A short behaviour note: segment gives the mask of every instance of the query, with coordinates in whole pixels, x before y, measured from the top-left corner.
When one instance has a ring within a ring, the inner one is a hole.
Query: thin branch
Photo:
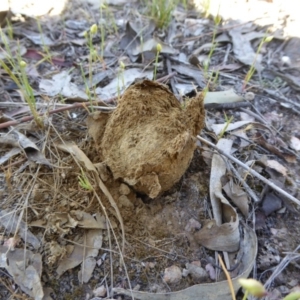
[[[225,156],[240,166],[245,169],[251,174],[263,182],[283,196],[287,198],[289,200],[297,204],[298,205],[300,205],[300,201],[296,198],[291,195],[261,175],[248,166],[229,154],[226,154],[225,152],[218,148],[214,144],[199,136],[196,137],[202,142],[210,146],[215,149],[221,154]]]

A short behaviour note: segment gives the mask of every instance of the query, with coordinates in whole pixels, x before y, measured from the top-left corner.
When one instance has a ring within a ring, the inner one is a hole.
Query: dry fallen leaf
[[[16,130],[14,130],[9,133],[5,134],[0,134],[0,144],[4,144],[19,148],[24,151],[28,159],[39,164],[43,164],[52,167],[52,164],[46,159],[44,155],[36,145],[34,142],[33,142],[23,134]],[[15,153],[19,153],[16,151],[12,152]]]
[[[73,83],[71,81],[71,76],[68,71],[61,71],[63,72],[57,74],[52,77],[52,79],[42,79],[39,84],[39,88],[41,92],[51,97],[59,95],[59,94],[69,99],[76,100],[88,100],[88,97],[86,93]]]
[[[33,249],[38,249],[40,246],[40,242],[38,238],[29,231],[27,225],[24,221],[20,220],[20,216],[16,215],[15,212],[11,212],[7,210],[0,210],[0,224],[5,228],[8,233],[16,234],[17,232],[24,242],[25,241],[30,244],[35,248]]]
[[[9,274],[13,277],[14,281],[21,289],[25,293],[36,300],[42,300],[44,295],[43,289],[41,281],[42,265],[42,258],[40,254],[35,254],[29,250],[20,249],[16,249],[13,251],[8,251],[6,247],[0,245],[0,267],[6,269]]]
[[[56,271],[60,277],[64,272],[77,266],[87,259],[89,257],[96,257],[102,245],[102,230],[98,229],[92,229],[87,231],[86,236],[85,243],[81,245],[75,244],[74,248],[72,253],[61,260]],[[85,273],[85,280],[87,277],[88,273]],[[81,267],[84,268],[84,263]],[[89,265],[91,268],[92,266],[90,263]],[[95,264],[96,266],[96,261]]]
[[[243,27],[241,26],[235,26],[235,27],[228,31],[231,37],[233,46],[233,49],[235,56],[238,60],[246,65],[250,66],[254,65],[255,69],[261,72],[263,68],[261,64],[262,56],[259,52],[257,55],[253,49],[249,40],[244,34],[242,34]]]
[[[287,176],[288,169],[278,162],[279,161],[273,160],[269,160],[265,161],[265,163],[266,166],[271,168],[282,174],[283,176]]]
[[[210,180],[210,195],[213,211],[214,220],[209,220],[203,225],[202,229],[195,233],[194,236],[196,242],[212,250],[220,251],[233,252],[238,250],[240,244],[239,221],[238,215],[233,207],[229,203],[222,193],[222,185],[221,180],[226,172],[226,168],[225,157],[222,157],[218,154],[213,154],[212,165]],[[220,148],[226,153],[230,153],[232,144],[232,140],[220,139],[217,145]]]
[[[231,178],[228,183],[224,186],[223,185],[223,190],[225,191],[227,195],[232,201],[241,211],[243,215],[247,218],[248,216],[249,209],[248,200],[248,196],[246,192],[238,185],[233,182]]]

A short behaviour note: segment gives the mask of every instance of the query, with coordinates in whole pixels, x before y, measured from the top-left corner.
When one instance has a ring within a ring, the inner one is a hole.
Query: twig
[[[264,285],[266,289],[268,289],[272,283],[275,278],[287,267],[290,262],[294,260],[299,259],[300,255],[297,251],[300,249],[300,245],[291,253],[287,254],[287,255],[280,263],[273,272]]]
[[[227,44],[227,47],[225,55],[223,61],[223,65],[226,65],[228,60],[228,58],[231,48],[232,48],[230,44]]]
[[[267,179],[258,173],[248,166],[229,154],[227,154],[222,150],[218,148],[212,143],[199,136],[196,137],[202,142],[210,146],[215,149],[221,154],[225,156],[230,159],[237,164],[248,171],[251,174],[256,177],[263,182],[283,196],[300,206],[300,201],[296,198],[289,194],[287,192],[280,188],[272,182]]]
[[[232,299],[235,300],[236,300],[235,293],[232,282],[230,275],[227,270],[222,259],[220,255],[218,255],[218,258],[224,272],[228,282],[229,287],[231,294]]]
[[[174,78],[171,78],[170,80],[170,84],[173,92],[178,100],[179,100],[178,93],[178,92],[175,86]],[[168,73],[171,73],[172,72],[172,68],[170,59],[167,56],[166,61],[167,69]]]

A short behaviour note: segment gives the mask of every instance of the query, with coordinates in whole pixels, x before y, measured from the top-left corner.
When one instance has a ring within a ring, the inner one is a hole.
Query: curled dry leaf
[[[13,131],[7,134],[0,134],[0,144],[4,144],[19,148],[24,151],[28,159],[39,164],[43,164],[52,167],[51,163],[47,160],[43,154],[39,149],[34,142],[33,142],[23,134],[20,132],[16,130]],[[16,150],[15,153],[19,153]]]
[[[202,229],[194,234],[195,241],[211,250],[232,252],[238,250],[240,242],[239,223],[238,215],[233,207],[229,203],[222,193],[222,187],[221,178],[226,174],[226,168],[225,157],[222,157],[218,154],[213,154],[212,165],[210,180],[210,196],[213,210],[214,220],[207,221],[204,225]],[[230,153],[232,144],[232,140],[220,139],[217,146],[217,147],[222,149],[225,153]]]
[[[172,187],[181,177],[188,167],[193,155],[196,144],[196,136],[204,126],[204,116],[203,95],[199,94],[190,100],[184,111],[176,98],[165,85],[148,80],[144,80],[129,87],[121,98],[117,107],[110,115],[101,113],[88,118],[89,133],[94,139],[100,150],[100,160],[106,163],[110,169],[115,179],[121,179],[139,192],[149,195],[152,199]]]
[[[231,178],[230,180],[224,187],[223,185],[223,190],[225,191],[227,195],[232,201],[241,211],[243,215],[247,218],[248,217],[249,209],[248,201],[248,197],[244,190],[238,185],[233,182]]]

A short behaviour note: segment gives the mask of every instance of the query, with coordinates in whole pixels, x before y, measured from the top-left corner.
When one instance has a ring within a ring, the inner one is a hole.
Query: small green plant
[[[153,80],[156,80],[157,70],[158,61],[159,55],[162,50],[162,48],[161,44],[158,43],[156,47],[156,51],[155,64],[154,69]]]
[[[243,288],[245,289],[245,293],[243,299],[244,300],[246,300],[249,294],[259,298],[266,296],[267,293],[263,285],[258,281],[254,279],[248,278],[249,279],[242,278],[238,280],[238,281]]]
[[[37,17],[37,24],[38,28],[41,38],[43,50],[46,54],[44,57],[45,58],[41,61],[47,60],[50,64],[51,62],[51,56],[48,45],[45,43],[42,27],[40,21],[39,17],[38,19]]]
[[[92,69],[93,61],[94,63],[97,59],[97,51],[94,46],[92,41],[94,36],[97,34],[98,28],[96,24],[94,24],[90,27],[90,31],[89,32],[85,32],[84,35],[86,38],[88,43],[89,51],[89,80],[90,86],[92,83]]]
[[[103,9],[106,9],[106,6],[103,4],[101,4],[100,7],[100,18],[101,22],[100,24],[101,40],[101,58],[103,59],[104,52],[105,36],[105,29],[104,25],[102,21],[103,17]]]
[[[210,64],[211,58],[214,52],[217,45],[216,40],[216,36],[218,29],[218,27],[221,21],[221,18],[219,14],[216,17],[215,15],[214,22],[215,25],[214,28],[212,42],[211,41],[212,47],[210,49],[207,60],[204,65],[204,76],[207,77],[208,77],[208,69]]]
[[[155,23],[158,28],[162,28],[166,27],[170,23],[172,15],[172,12],[178,3],[180,1],[176,0],[155,0],[151,1],[146,1],[147,9],[151,19],[153,19]]]
[[[200,4],[202,7],[204,15],[204,18],[208,18],[210,14],[211,0],[202,0],[201,4]]]
[[[263,284],[256,280],[251,278],[246,279],[241,277],[238,281],[241,286],[242,287],[243,287],[245,291],[244,296],[242,300],[246,300],[249,294],[255,297],[260,298],[267,296],[267,292]],[[300,291],[294,291],[296,292],[292,292],[282,299],[285,300],[298,300],[300,297]]]
[[[248,83],[251,79],[254,74],[256,69],[255,67],[257,60],[259,54],[263,45],[266,43],[270,42],[273,38],[273,36],[270,36],[263,38],[260,43],[256,52],[256,54],[253,62],[250,68],[245,77],[243,86],[243,90],[245,90],[245,88]]]
[[[92,94],[88,83],[86,79],[82,65],[83,64],[80,64],[80,68],[81,72],[85,87],[85,91],[88,97],[90,103],[90,107],[92,113],[94,110],[92,103]]]
[[[36,123],[40,128],[44,127],[42,120],[37,111],[36,104],[36,100],[33,91],[32,87],[30,85],[26,71],[26,66],[27,66],[26,62],[22,60],[20,53],[20,47],[18,46],[15,54],[13,55],[10,48],[8,39],[5,36],[1,30],[0,31],[1,38],[4,43],[6,52],[5,61],[0,59],[0,66],[3,68],[18,87],[22,93],[28,105]],[[12,58],[16,56],[16,59]]]
[[[295,291],[297,292],[293,292],[286,296],[283,300],[296,300],[300,299],[300,291]]]
[[[229,119],[228,117],[225,113],[225,118],[226,122],[224,127],[218,136],[218,139],[221,139],[224,135],[228,127],[232,121],[233,120],[233,116],[232,115]]]
[[[79,183],[80,187],[82,187],[84,190],[91,191],[93,190],[93,188],[88,178],[84,172],[82,168],[81,171],[81,175],[78,176]]]

